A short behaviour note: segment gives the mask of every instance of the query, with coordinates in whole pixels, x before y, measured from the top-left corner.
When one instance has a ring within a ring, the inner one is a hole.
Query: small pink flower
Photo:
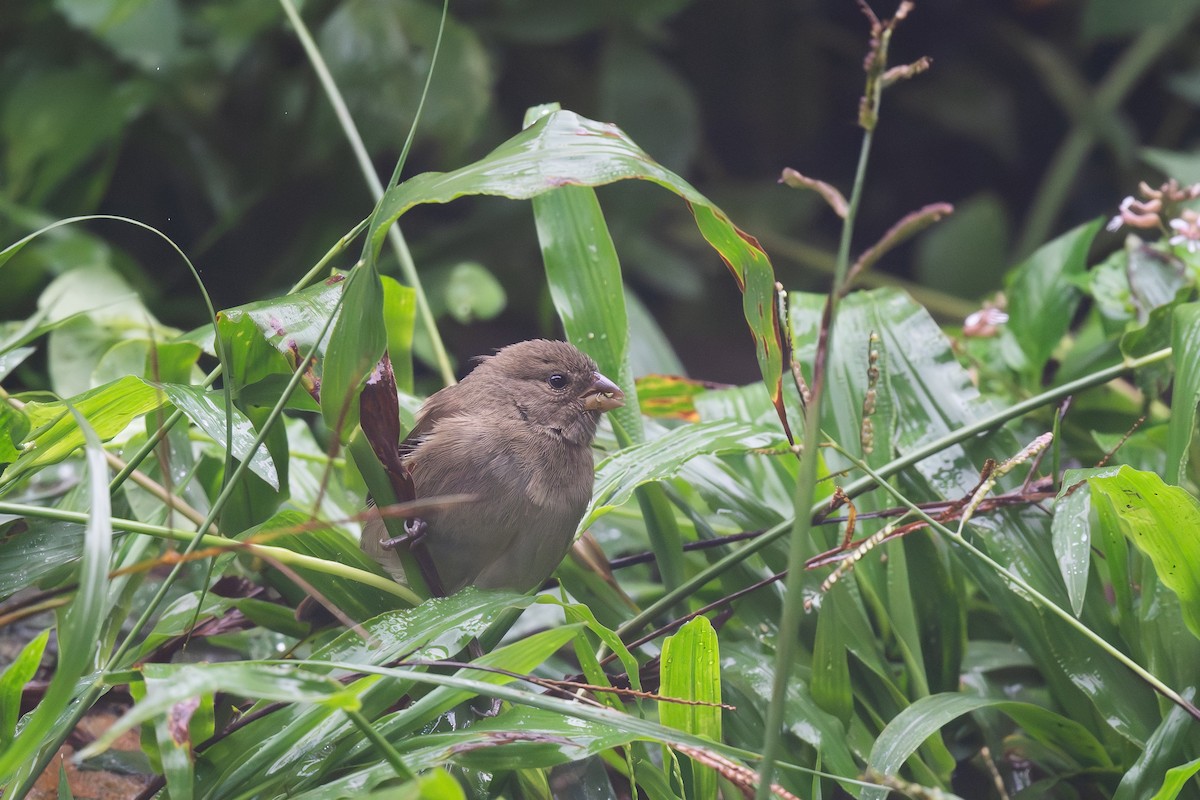
[[[1169,227],[1176,233],[1169,240],[1169,244],[1173,246],[1185,246],[1189,253],[1194,253],[1200,250],[1200,214],[1191,209],[1184,209],[1179,217],[1169,221]]]

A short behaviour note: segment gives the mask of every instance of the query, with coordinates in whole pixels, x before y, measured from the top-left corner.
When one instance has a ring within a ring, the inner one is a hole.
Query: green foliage
[[[683,177],[708,150],[708,87],[665,57],[662,34],[678,25],[702,39],[697,5],[684,0],[579,7],[534,1],[465,10],[447,22],[417,151],[440,167],[394,183],[372,210],[354,193],[332,193],[315,218],[279,200],[335,157],[324,101],[270,55],[288,35],[277,7],[248,0],[214,4],[62,1],[15,12],[38,42],[51,30],[72,40],[43,52],[23,43],[0,61],[4,244],[0,344],[0,625],[26,626],[0,676],[0,787],[22,796],[106,690],[126,687],[134,702],[80,757],[94,764],[122,732],[139,727],[157,787],[176,797],[650,797],[726,797],[778,787],[799,796],[885,797],[889,790],[994,797],[996,775],[1012,797],[1199,797],[1200,445],[1195,434],[1200,392],[1200,229],[1186,189],[1164,187],[1153,209],[1126,201],[1116,224],[1144,232],[1115,243],[1093,219],[1050,238],[1093,143],[1128,155],[1136,137],[1119,113],[1124,92],[1172,43],[1197,4],[1083,3],[1081,42],[1133,40],[1095,92],[1064,55],[1017,29],[1008,37],[1073,122],[1012,247],[1008,222],[1017,216],[996,186],[971,186],[964,213],[917,241],[918,272],[944,290],[972,296],[1002,285],[1003,317],[961,330],[937,319],[963,303],[924,288],[832,286],[836,307],[767,252],[798,253],[784,214],[829,227],[798,195],[694,185]],[[499,329],[521,305],[542,309],[545,333],[570,338],[625,388],[628,404],[601,428],[593,499],[555,591],[531,597],[471,590],[424,602],[359,551],[360,514],[382,473],[359,426],[359,393],[387,349],[404,424],[431,387],[423,365],[430,338],[414,322],[428,308],[449,333]],[[441,16],[425,2],[356,1],[302,9],[373,155],[393,155],[415,115]],[[131,168],[121,150],[165,134],[188,142],[194,166],[167,149],[155,163],[189,175],[186,227],[212,225],[183,249],[230,261],[245,284],[198,273],[224,309],[207,323],[183,291],[187,268],[127,244],[158,218],[114,231],[57,218],[98,207]],[[499,112],[501,44],[576,71],[550,51],[580,35],[595,39],[597,121],[560,107],[534,106],[520,131]],[[890,82],[887,96],[1009,161],[1022,147],[980,110],[1005,93],[980,64],[907,95],[908,82]],[[701,349],[733,340],[744,385],[722,385],[665,307],[638,299],[644,288],[672,297],[720,297],[699,323]],[[391,225],[410,222],[422,287],[397,283],[383,245]],[[843,231],[813,236],[826,243],[872,227],[873,172],[849,196]],[[861,155],[883,146],[882,176],[898,165],[884,143],[898,124],[885,108]],[[275,206],[303,229],[284,244],[256,216]],[[249,132],[232,121],[248,80],[258,89]],[[1186,170],[1195,156],[1159,149],[1145,161]],[[293,610],[307,598],[338,614],[334,624]],[[538,244],[521,259],[500,244],[523,236]],[[229,148],[207,130],[212,119],[230,119]],[[83,41],[76,66],[63,66],[57,48]],[[798,553],[802,564],[782,591],[779,574]],[[796,453],[804,424],[822,447]],[[1195,76],[1177,74],[1174,89],[1186,101]],[[785,542],[798,518],[807,537]]]

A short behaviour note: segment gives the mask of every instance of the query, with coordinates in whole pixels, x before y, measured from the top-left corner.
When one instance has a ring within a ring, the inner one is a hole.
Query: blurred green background
[[[90,212],[126,215],[163,230],[196,262],[219,308],[282,292],[372,208],[372,200],[321,87],[279,5],[265,0],[6,0],[0,7],[0,243],[8,244],[49,221]],[[956,204],[956,215],[885,258],[879,270],[917,283],[916,296],[942,319],[953,323],[1000,286],[1003,270],[1044,240],[1086,219],[1111,214],[1142,178],[1156,184],[1163,169],[1185,180],[1200,178],[1196,147],[1200,78],[1198,0],[923,0],[893,39],[892,64],[932,57],[932,70],[887,92],[855,244],[859,253],[909,210],[940,200]],[[481,156],[518,130],[526,107],[547,102],[618,125],[655,158],[684,176],[763,243],[788,289],[824,290],[840,225],[815,196],[776,183],[784,166],[835,183],[848,194],[861,139],[856,121],[868,24],[853,0],[608,0],[454,0],[432,91],[405,174],[452,169]],[[496,199],[466,199],[406,214],[402,225],[438,309],[450,350],[463,358],[530,335],[555,334],[529,204]],[[720,381],[754,381],[757,370],[740,311],[741,297],[674,197],[655,187],[621,185],[599,193],[632,291],[648,306],[693,376]],[[300,6],[356,119],[380,175],[387,179],[400,152],[429,63],[441,5],[420,0],[309,1]],[[0,286],[0,317],[23,318],[52,277],[89,261],[111,263],[137,286],[162,321],[184,328],[203,323],[204,309],[189,275],[165,243],[129,225],[96,222],[34,243],[6,268]],[[874,11],[889,16],[897,4],[878,2]]]

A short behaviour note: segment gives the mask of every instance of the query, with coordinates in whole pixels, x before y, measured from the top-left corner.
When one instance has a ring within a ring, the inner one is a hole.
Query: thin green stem
[[[397,750],[380,734],[360,712],[346,708],[345,713],[362,734],[373,744],[385,761],[387,761],[399,778],[408,781],[414,780],[416,776],[404,762]]]
[[[365,231],[369,223],[369,219],[363,219],[355,227],[341,237],[312,268],[289,289],[288,294],[293,294],[303,289],[319,277],[326,269],[330,261],[345,250],[351,242]]]
[[[330,102],[353,152],[360,169],[376,203],[383,198],[385,189],[377,174],[354,121],[318,47],[291,0],[279,0],[295,31]],[[392,224],[388,230],[388,236],[395,252],[404,278],[415,290],[417,309],[429,337],[443,382],[449,384],[455,382],[454,372],[409,248],[397,224]],[[405,154],[412,136],[411,130],[405,146]],[[440,45],[440,32],[435,48]]]

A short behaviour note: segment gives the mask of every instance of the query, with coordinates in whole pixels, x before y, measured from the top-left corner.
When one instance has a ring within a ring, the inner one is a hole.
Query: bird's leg
[[[427,534],[428,526],[424,519],[419,517],[410,517],[404,521],[404,535],[392,538],[382,539],[379,544],[386,549],[394,549],[403,544],[415,545],[420,543]]]
[[[394,549],[402,545],[406,545],[414,558],[433,596],[446,597],[447,593],[427,549],[421,546],[428,534],[428,525],[424,519],[419,517],[410,517],[404,521],[404,532],[401,536],[382,540],[379,545],[386,549]]]

